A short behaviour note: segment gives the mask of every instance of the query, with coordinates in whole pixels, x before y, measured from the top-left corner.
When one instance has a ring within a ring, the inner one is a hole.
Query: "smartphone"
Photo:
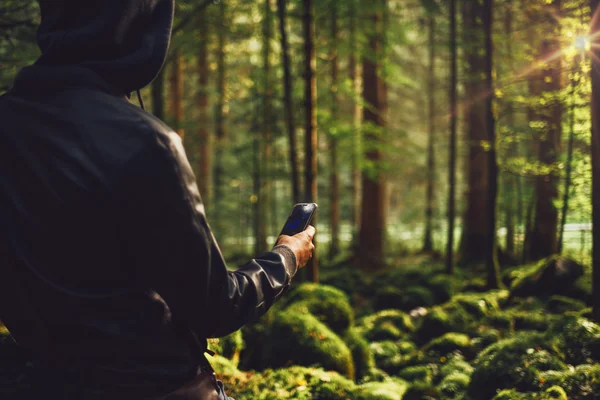
[[[294,205],[293,209],[284,225],[280,235],[285,235],[292,236],[305,230],[309,226],[318,207],[317,203],[299,203]]]

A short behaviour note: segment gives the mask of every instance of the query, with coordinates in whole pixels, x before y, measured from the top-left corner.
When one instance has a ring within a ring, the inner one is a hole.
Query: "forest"
[[[272,248],[294,203],[317,202],[315,256],[296,276],[290,290],[262,318],[223,338],[209,340],[210,360],[230,395],[236,399],[435,400],[600,399],[600,177],[600,0],[258,0],[180,0],[177,4],[169,57],[159,76],[140,93],[145,109],[170,125],[181,136],[196,177],[211,227],[231,269]],[[1,0],[0,5],[0,94],[7,92],[20,69],[34,62],[40,53],[34,37],[40,14],[35,0]],[[7,329],[0,324],[0,398],[6,398],[22,384],[26,365]]]

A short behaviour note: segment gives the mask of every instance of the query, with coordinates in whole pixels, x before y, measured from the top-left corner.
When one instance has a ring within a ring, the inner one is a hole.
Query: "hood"
[[[92,70],[114,87],[127,93],[140,89],[150,83],[159,73],[165,61],[171,36],[175,0],[38,0],[41,8],[41,23],[37,32],[37,41],[42,53],[35,65],[71,66],[75,65],[84,67]]]

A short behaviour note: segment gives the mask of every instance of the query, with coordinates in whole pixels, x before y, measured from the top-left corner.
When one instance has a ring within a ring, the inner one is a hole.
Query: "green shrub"
[[[546,309],[551,312],[557,314],[563,314],[570,311],[578,311],[583,310],[586,306],[585,302],[568,297],[556,295],[551,297],[546,305]]]
[[[416,365],[418,366],[413,366],[402,369],[397,375],[399,377],[408,382],[412,384],[416,382],[421,382],[430,385],[433,383],[433,372],[432,368],[426,365]]]
[[[268,367],[276,368],[292,364],[306,366],[317,364],[328,370],[336,371],[352,379],[354,378],[354,367],[350,350],[340,338],[311,314],[301,314],[286,311],[281,312],[276,315],[272,324],[270,335],[265,345],[265,360]]]
[[[355,392],[355,400],[405,400],[405,393],[408,387],[407,383],[398,379],[389,379],[383,382],[370,382],[360,385]]]
[[[571,316],[560,318],[560,319],[554,322],[548,334],[549,338],[563,354],[566,362],[573,364],[579,364],[590,363],[592,358],[597,358],[600,354],[593,354],[600,334],[600,326],[584,318]]]
[[[383,310],[371,315],[364,317],[357,322],[357,326],[361,334],[370,341],[394,340],[402,338],[414,330],[414,326],[408,314],[398,310]]]
[[[440,357],[456,351],[459,351],[464,354],[469,354],[472,348],[471,340],[469,336],[461,333],[450,332],[432,340],[426,345],[422,349],[423,352],[431,356]]]
[[[295,366],[287,368],[274,370],[267,370],[263,373],[254,375],[245,383],[236,387],[227,387],[228,395],[238,399],[277,400],[282,399],[305,400],[315,399],[334,400],[345,400],[353,397],[356,387],[353,382],[334,372],[326,371],[321,369]]]
[[[464,373],[457,371],[444,377],[440,383],[438,387],[440,393],[444,398],[449,399],[463,399],[469,385],[470,381],[470,376]]]
[[[351,328],[346,333],[343,339],[350,350],[355,368],[355,374],[356,380],[360,380],[369,374],[371,370],[375,367],[375,361],[374,356],[369,347],[369,342],[360,335],[356,328]]]
[[[590,365],[584,364],[565,371],[550,371],[540,374],[540,386],[548,391],[553,387],[561,387],[568,398],[573,400],[582,399],[592,399],[600,393],[600,364]]]
[[[469,387],[469,394],[475,400],[492,398],[498,389],[513,388],[526,391],[535,388],[540,371],[557,370],[564,370],[566,366],[547,342],[545,335],[537,333],[524,332],[518,334],[511,338],[502,340],[490,346],[481,352],[474,361],[474,369]]]
[[[343,334],[353,323],[354,313],[347,296],[340,290],[330,286],[311,283],[304,283],[294,288],[282,301],[280,308],[285,309],[291,306],[297,309],[297,312],[304,312],[300,308],[307,310],[339,335]]]

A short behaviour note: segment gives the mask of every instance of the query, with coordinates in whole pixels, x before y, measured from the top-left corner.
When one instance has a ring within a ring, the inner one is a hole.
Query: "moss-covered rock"
[[[565,258],[557,256],[552,256],[533,265],[514,271],[515,278],[511,285],[511,296],[547,296],[557,294],[563,294],[584,274],[584,267],[575,261]]]
[[[219,355],[229,359],[237,366],[238,366],[240,359],[240,354],[244,346],[244,342],[241,330],[239,330],[221,338],[211,339],[208,340],[208,348]]]
[[[433,384],[434,372],[433,367],[426,365],[417,365],[415,366],[411,366],[403,369],[398,372],[397,376],[408,382],[412,384],[419,382],[429,385]]]
[[[463,399],[465,395],[469,385],[470,381],[470,376],[466,374],[459,371],[456,371],[444,377],[438,386],[438,389],[442,397],[446,399]]]
[[[315,399],[344,400],[354,398],[355,384],[337,373],[317,368],[310,368],[295,366],[287,368],[274,370],[267,370],[260,374],[255,374],[246,382],[236,387],[228,387],[228,395],[238,399],[277,400],[282,399],[305,400]]]
[[[459,350],[462,354],[470,354],[472,347],[471,338],[467,335],[460,333],[450,332],[432,340],[426,345],[423,347],[422,351],[430,356],[441,357]]]
[[[540,394],[536,393],[522,393],[517,391],[513,389],[500,390],[495,396],[494,396],[492,400],[540,400]]]
[[[444,378],[447,376],[456,372],[466,375],[470,377],[474,369],[469,363],[465,361],[463,355],[454,355],[449,358],[441,365],[440,370],[440,377]]]
[[[416,352],[417,347],[413,342],[405,340],[398,341],[391,341],[373,342],[369,344],[369,348],[375,359],[376,366],[386,372],[393,375],[399,371],[406,363],[408,356]]]
[[[343,339],[351,352],[355,370],[355,376],[356,380],[360,380],[369,374],[375,366],[375,361],[374,356],[369,347],[369,342],[365,339],[362,336],[355,328],[351,328],[346,333]]]
[[[505,290],[493,290],[483,293],[462,293],[455,296],[451,299],[451,302],[458,304],[467,312],[475,318],[480,319],[494,312],[497,312],[501,307],[509,298],[509,292]]]
[[[488,347],[478,355],[474,362],[475,369],[472,374],[469,389],[469,394],[475,400],[492,398],[498,389],[516,388],[517,390],[526,391],[535,389],[541,371],[558,370],[563,370],[567,367],[560,359],[543,334],[537,333],[523,332],[511,338],[502,340]]]
[[[469,324],[474,320],[463,308],[455,304],[446,303],[446,305],[433,307],[427,314],[423,316],[421,323],[417,330],[413,336],[415,340],[421,343],[426,343],[432,339],[440,336],[448,332],[465,332]]]
[[[338,289],[331,286],[308,283],[304,283],[294,288],[284,300],[283,298],[280,306],[282,310],[292,306],[298,312],[304,312],[306,310],[315,316],[332,330],[341,336],[353,323],[354,317],[354,312],[345,293]]]
[[[545,390],[544,395],[549,399],[568,400],[568,397],[565,391],[562,387],[558,386],[553,386]]]
[[[404,288],[398,288],[394,286],[386,286],[376,292],[373,302],[374,307],[378,310],[391,309],[399,309],[405,311],[409,311],[418,307],[429,307],[435,304],[435,298],[431,290],[421,286],[417,286]]]
[[[403,398],[403,400],[435,400],[440,399],[440,395],[439,391],[436,387],[423,383],[417,382],[417,383],[410,385]]]
[[[265,357],[266,365],[272,368],[294,365],[310,366],[316,364],[321,366],[325,369],[339,372],[347,377],[354,379],[354,367],[351,352],[343,341],[325,325],[311,314],[302,314],[289,312],[285,310],[277,314],[272,324],[269,339],[265,345]]]
[[[222,380],[227,387],[237,387],[247,382],[250,376],[250,374],[239,371],[236,365],[230,360],[222,356],[216,355],[212,356],[207,356],[207,358],[219,379]]]
[[[548,338],[562,353],[566,362],[573,364],[579,364],[590,363],[593,359],[597,359],[600,354],[596,353],[596,348],[600,334],[600,326],[584,318],[573,316],[569,316],[561,318],[553,323],[551,328],[548,334]]]
[[[567,312],[579,311],[586,308],[585,302],[568,297],[564,296],[554,295],[556,296],[551,296],[546,305],[546,309],[552,313],[559,314],[563,314]]]
[[[370,341],[396,340],[402,338],[414,330],[414,326],[409,315],[399,310],[383,310],[371,315],[364,317],[357,322],[357,327],[359,331],[364,337]]]
[[[440,304],[449,301],[451,298],[457,291],[459,284],[458,280],[452,276],[445,274],[437,274],[432,277],[426,282],[423,284],[433,293],[435,300],[435,304]]]
[[[600,364],[593,365],[583,364],[571,369],[560,371],[550,371],[541,373],[539,379],[540,386],[548,391],[553,387],[559,387],[563,389],[567,397],[574,400],[581,399],[592,399],[600,393]]]
[[[552,321],[552,316],[548,314],[541,312],[523,312],[519,311],[511,314],[514,320],[514,330],[518,331],[521,330],[529,330],[543,332],[547,331]]]
[[[389,379],[383,382],[371,382],[360,385],[355,392],[355,400],[405,400],[405,393],[409,386],[407,382],[397,379]]]

